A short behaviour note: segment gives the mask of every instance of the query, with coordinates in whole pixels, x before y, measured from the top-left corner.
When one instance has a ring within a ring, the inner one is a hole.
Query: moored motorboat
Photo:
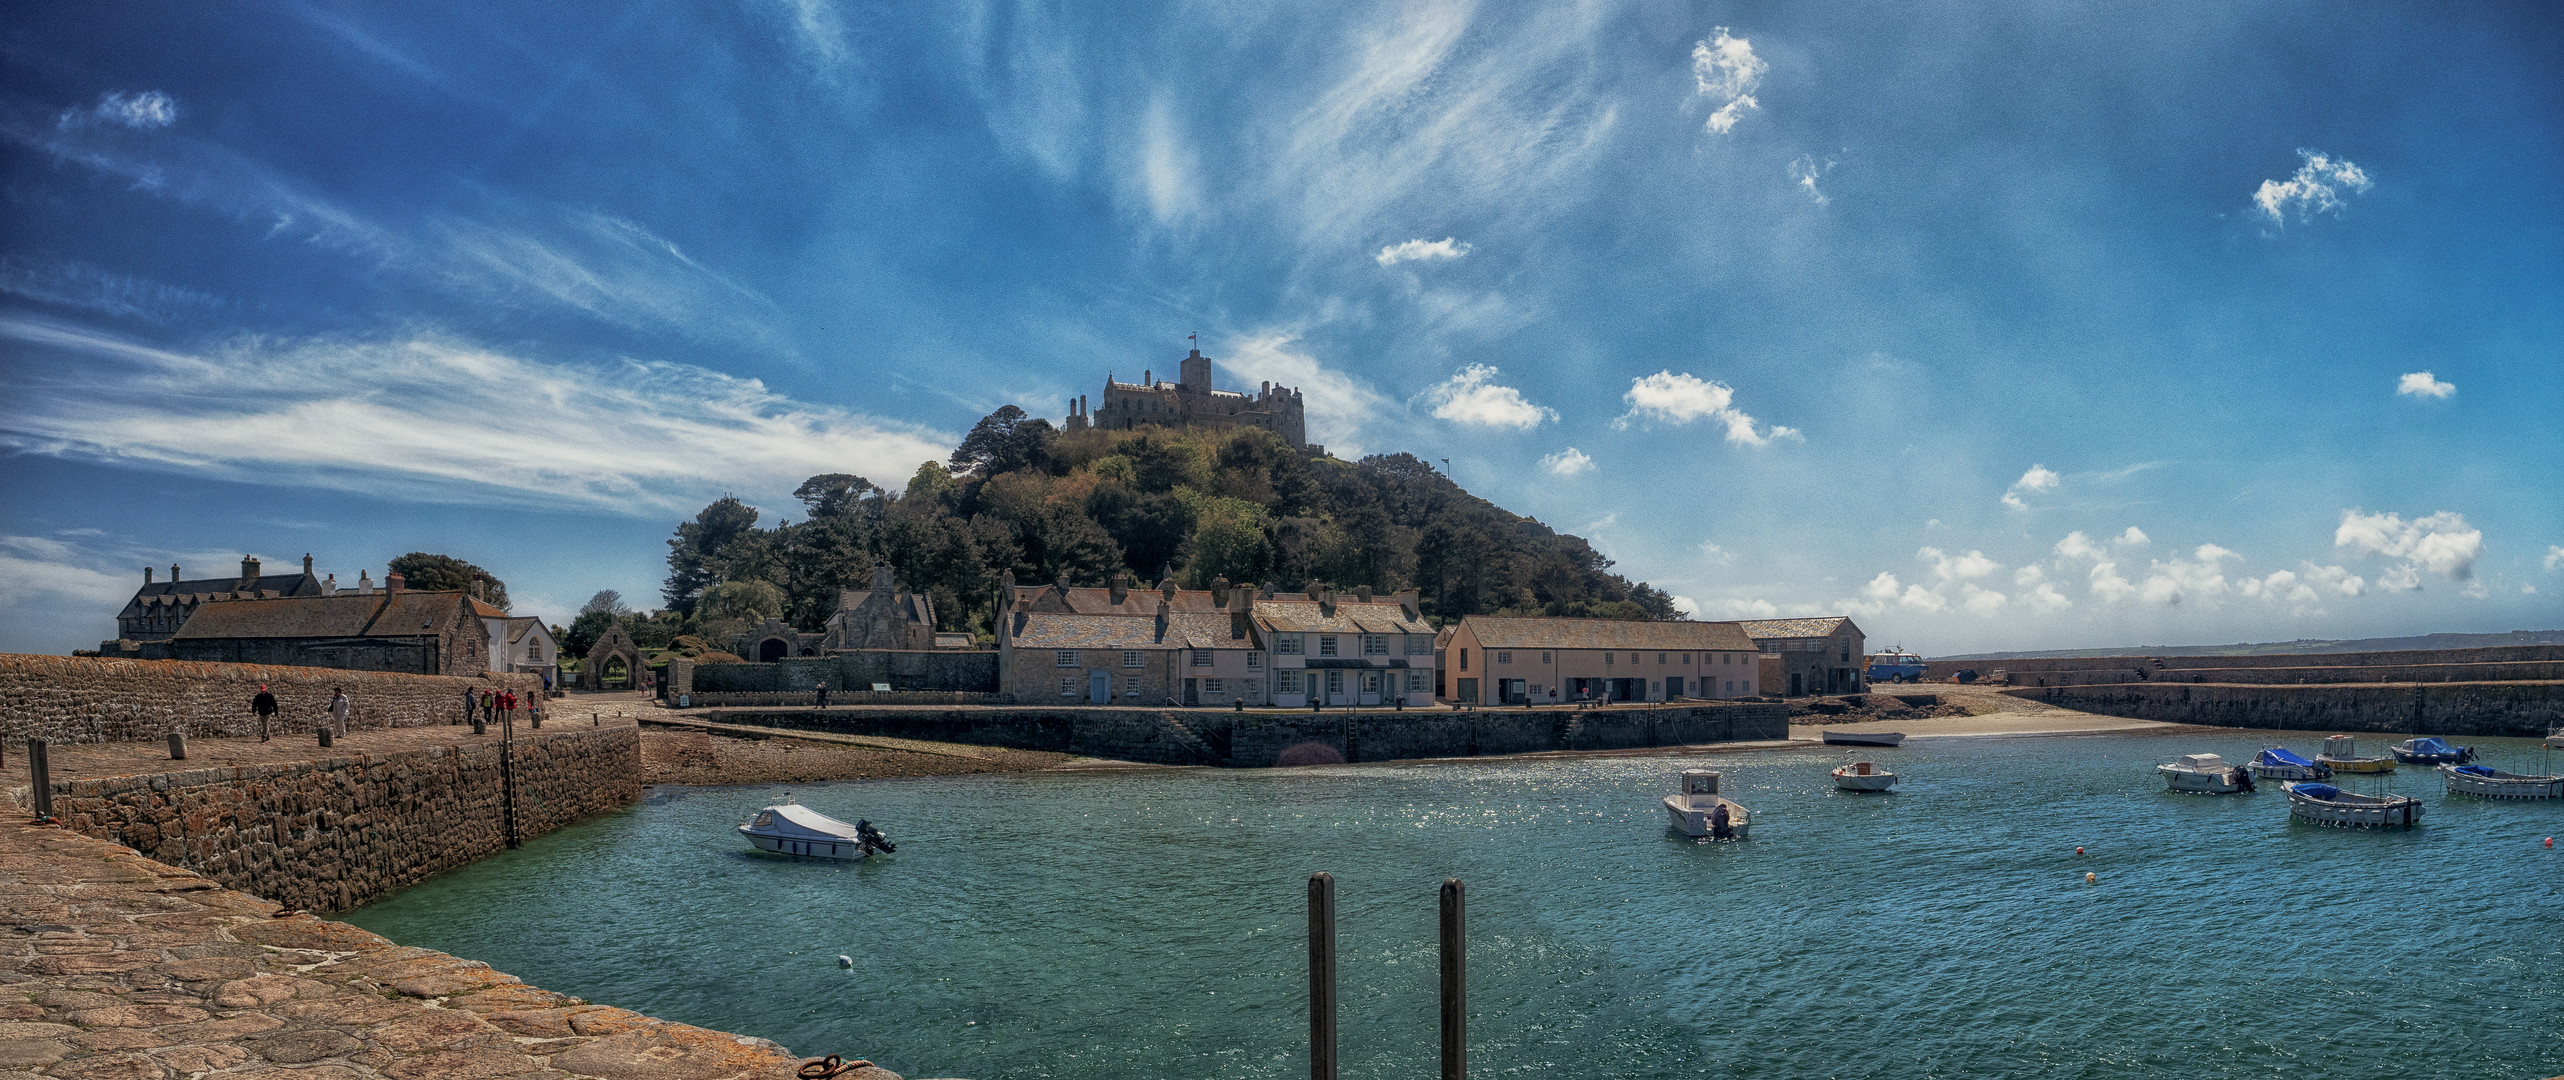
[[[1663,802],[1668,812],[1672,829],[1690,836],[1720,839],[1746,839],[1748,834],[1749,814],[1745,808],[1719,795],[1720,773],[1710,770],[1682,770],[1678,775],[1678,793],[1664,798]]]
[[[1898,779],[1895,773],[1879,767],[1874,763],[1864,761],[1848,763],[1832,770],[1831,774],[1837,787],[1842,790],[1858,792],[1885,792],[1894,786]]]
[[[2437,737],[2418,737],[2390,747],[2392,754],[2399,763],[2422,765],[2465,765],[2475,758],[2474,748],[2454,746]]]
[[[2409,827],[2418,823],[2424,807],[2417,798],[2389,795],[2365,795],[2344,791],[2332,785],[2313,782],[2299,782],[2286,785],[2291,816],[2314,824],[2338,827]]]
[[[2446,792],[2492,799],[2547,799],[2564,798],[2564,776],[2515,774],[2480,765],[2450,765],[2438,767]]]
[[[2543,746],[2548,749],[2564,749],[2564,726],[2560,726],[2550,731],[2544,739]]]
[[[1892,748],[1900,746],[1905,735],[1897,732],[1866,732],[1840,731],[1829,729],[1823,732],[1822,741],[1828,745],[1867,746]]]
[[[2314,759],[2338,773],[2381,773],[2394,771],[2397,762],[2390,756],[2366,757],[2357,756],[2355,737],[2347,734],[2328,736],[2324,742],[2324,751]]]
[[[2156,767],[2171,791],[2198,793],[2232,793],[2253,791],[2251,775],[2247,770],[2228,764],[2218,754],[2189,754],[2172,763],[2160,764]]]
[[[2246,766],[2257,778],[2269,780],[2321,780],[2332,776],[2332,768],[2320,762],[2308,759],[2282,747],[2270,747],[2262,750]]]
[[[866,820],[850,825],[794,802],[787,796],[784,802],[763,807],[748,823],[737,826],[737,831],[759,850],[791,855],[843,859],[865,859],[875,854],[895,851],[895,846]]]

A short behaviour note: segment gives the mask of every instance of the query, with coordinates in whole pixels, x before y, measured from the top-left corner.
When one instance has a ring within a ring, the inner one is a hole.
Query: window
[[[1499,665],[1509,665],[1512,663],[1509,651],[1500,651],[1495,654],[1495,662]]]
[[[1405,634],[1405,654],[1410,655],[1429,655],[1432,650],[1432,639],[1430,635]]]
[[[1277,654],[1288,655],[1301,655],[1303,651],[1303,636],[1298,634],[1280,634],[1275,637],[1275,650]]]
[[[1296,671],[1286,669],[1279,672],[1276,693],[1281,694],[1295,694],[1299,692],[1299,679]]]
[[[1541,663],[1545,665],[1554,663],[1553,652],[1544,650],[1541,654]]]
[[[1388,655],[1387,641],[1384,635],[1362,635],[1361,642],[1363,656]]]
[[[1848,663],[1850,651],[1847,644],[1843,644],[1841,651],[1841,655],[1840,662]]]
[[[1246,667],[1251,670],[1257,670],[1263,668],[1263,653],[1256,651],[1248,651],[1246,655]]]
[[[1192,653],[1191,666],[1211,666],[1213,662],[1213,651],[1209,649],[1194,649]]]
[[[1133,650],[1126,650],[1121,653],[1121,667],[1136,669],[1144,667],[1144,655],[1141,651]]]
[[[1656,657],[1656,662],[1660,665],[1664,665],[1667,661],[1667,653],[1659,652]]]
[[[1123,682],[1123,692],[1125,697],[1139,697],[1141,692],[1139,676],[1125,676]]]
[[[1616,653],[1607,652],[1602,655],[1606,665],[1613,665],[1616,661]]]
[[[1224,680],[1219,678],[1208,678],[1203,681],[1202,689],[1205,693],[1216,694],[1224,693]]]
[[[1077,679],[1073,676],[1061,676],[1059,694],[1063,696],[1075,696]]]
[[[1417,670],[1410,670],[1407,676],[1407,691],[1412,692],[1420,692],[1426,689],[1424,672]]]
[[[1631,656],[1631,663],[1634,665],[1640,664],[1642,661],[1640,653],[1633,652]]]
[[[1329,669],[1327,673],[1326,684],[1328,694],[1341,694],[1343,690],[1343,672],[1339,669]]]
[[[1469,650],[1465,648],[1458,649],[1459,665],[1459,669],[1464,671],[1469,670],[1470,665],[1469,654]]]
[[[1078,666],[1078,653],[1073,650],[1060,650],[1055,653],[1055,666],[1062,668],[1072,668]]]
[[[1679,663],[1685,666],[1689,666],[1692,662],[1692,654],[1688,653],[1682,653],[1679,657]]]
[[[1324,657],[1334,657],[1339,655],[1338,648],[1338,638],[1334,635],[1321,635],[1319,641],[1320,647],[1319,656]]]

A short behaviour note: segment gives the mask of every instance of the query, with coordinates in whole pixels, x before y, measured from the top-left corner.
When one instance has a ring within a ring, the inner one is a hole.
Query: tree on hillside
[[[482,599],[503,611],[509,610],[511,605],[504,583],[486,571],[470,563],[444,555],[412,551],[389,562],[388,572],[402,574],[405,588],[429,591],[451,591],[472,592],[476,582],[482,586]]]
[[[1048,467],[1050,447],[1058,432],[1045,419],[1031,418],[1018,406],[1006,405],[978,421],[949,459],[953,469],[984,479],[1004,473]]]
[[[706,506],[694,520],[680,524],[675,537],[668,541],[670,574],[663,588],[663,598],[672,610],[691,610],[703,588],[722,579],[717,567],[729,548],[753,529],[760,513],[735,497],[725,496]]]

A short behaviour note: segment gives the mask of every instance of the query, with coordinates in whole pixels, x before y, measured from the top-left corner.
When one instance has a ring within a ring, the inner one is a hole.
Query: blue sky
[[[564,619],[596,588],[654,597],[672,524],[727,491],[781,515],[803,476],[850,470],[893,485],[1003,403],[1053,417],[1111,373],[1170,372],[1195,332],[1232,389],[1268,379],[1305,388],[1313,436],[1342,455],[1410,450],[1503,506],[1578,533],[1709,617],[1849,611],[1877,638],[1929,652],[2548,628],[2564,624],[2564,220],[2564,14],[2551,7],[2170,3],[2136,6],[1726,3],[909,5],[709,0],[608,5],[63,4],[21,8],[1,42],[0,649],[55,652],[96,643],[145,564],[210,568],[311,554],[345,580],[416,548],[469,558],[507,579],[522,609]]]

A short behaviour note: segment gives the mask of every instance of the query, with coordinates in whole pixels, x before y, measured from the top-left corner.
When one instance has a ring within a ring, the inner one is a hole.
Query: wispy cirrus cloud
[[[1266,332],[1229,340],[1216,363],[1245,382],[1268,381],[1300,391],[1306,400],[1310,440],[1326,445],[1333,454],[1349,459],[1360,457],[1365,447],[1365,433],[1371,419],[1385,419],[1404,413],[1400,404],[1364,381],[1324,364],[1298,343],[1297,335],[1286,332]]]
[[[0,336],[18,343],[15,353],[75,362],[19,361],[10,375],[19,389],[0,409],[0,445],[21,452],[238,480],[302,485],[428,502],[491,502],[649,515],[686,511],[725,491],[759,492],[778,499],[808,475],[850,469],[897,477],[948,451],[953,435],[784,397],[758,382],[683,364],[628,361],[597,367],[525,357],[436,336],[288,341],[248,337],[202,352],[167,350],[82,327],[28,319],[0,319]],[[543,416],[541,423],[479,424],[518,409]]]
[[[0,291],[27,299],[163,324],[182,317],[196,315],[223,307],[223,299],[214,295],[114,271],[76,260],[34,262],[11,256],[0,256]]]
[[[2301,167],[2287,180],[2264,180],[2253,196],[2256,209],[2274,225],[2284,227],[2292,213],[2300,223],[2311,221],[2315,215],[2327,212],[2339,215],[2349,197],[2367,191],[2374,182],[2359,166],[2345,159],[2336,159],[2320,151],[2300,149]]]
[[[2452,397],[2457,388],[2451,383],[2439,380],[2429,370],[2402,374],[2398,382],[2396,391],[2398,395],[2425,398],[2444,399]]]
[[[1527,430],[1558,417],[1554,410],[1528,402],[1519,389],[1494,382],[1500,370],[1487,364],[1470,364],[1422,394],[1435,417],[1473,426]]]
[[[1832,159],[1820,159],[1812,155],[1803,155],[1789,164],[1788,171],[1793,181],[1818,205],[1827,205],[1831,199],[1819,188],[1819,181],[1838,164]]]
[[[1649,421],[1680,425],[1705,419],[1724,426],[1726,441],[1742,445],[1763,446],[1779,440],[1804,440],[1801,432],[1786,426],[1759,427],[1753,418],[1735,406],[1735,390],[1721,381],[1705,380],[1688,373],[1673,373],[1669,369],[1635,379],[1623,398],[1630,410],[1615,421],[1615,427],[1625,428],[1635,421]]]
[[[1733,36],[1726,27],[1717,27],[1712,38],[1697,42],[1691,54],[1696,83],[1695,96],[1719,103],[1705,123],[1705,130],[1716,135],[1731,132],[1746,111],[1760,108],[1755,95],[1768,69],[1768,63],[1755,55],[1748,39]]]
[[[67,110],[58,117],[57,127],[67,130],[93,123],[112,124],[135,130],[145,130],[169,127],[178,121],[178,106],[176,100],[162,91],[153,90],[134,93],[118,91],[105,93],[95,105],[85,109]]]
[[[1472,245],[1447,237],[1438,241],[1429,241],[1419,238],[1384,246],[1374,258],[1380,266],[1392,266],[1402,262],[1419,261],[1452,260],[1467,255],[1472,249]]]

